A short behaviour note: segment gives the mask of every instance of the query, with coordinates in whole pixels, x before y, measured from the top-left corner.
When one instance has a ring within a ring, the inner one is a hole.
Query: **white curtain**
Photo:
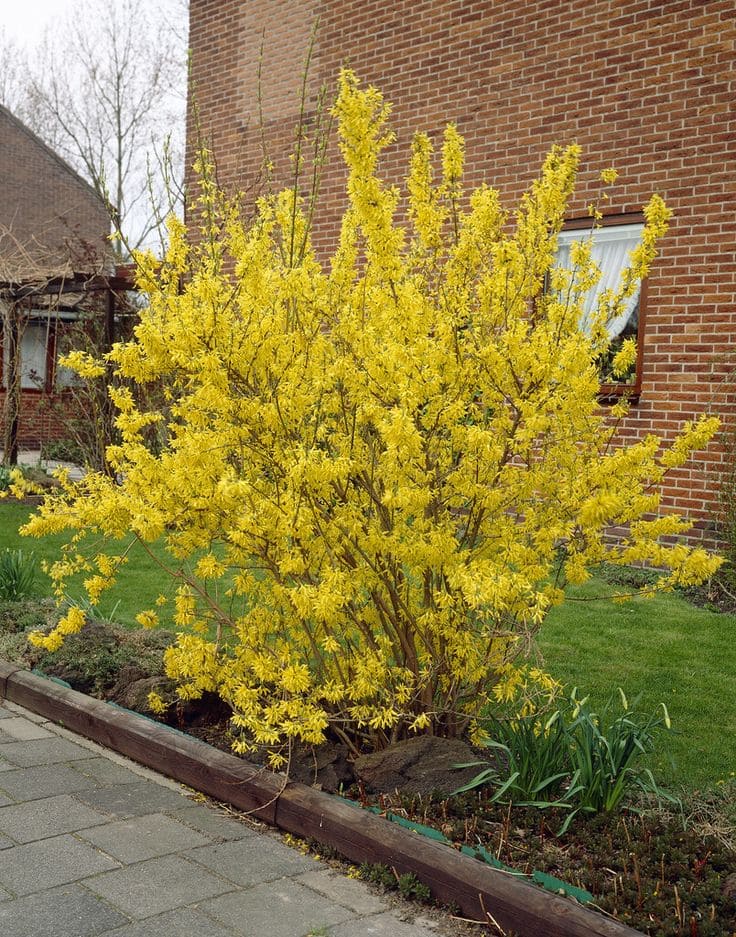
[[[46,376],[48,329],[46,323],[28,323],[24,331],[21,343],[21,388],[45,390]]]
[[[629,253],[639,242],[644,224],[629,224],[595,229],[592,233],[591,257],[601,270],[600,280],[586,295],[581,312],[580,329],[589,334],[593,317],[597,308],[599,296],[606,289],[617,290],[622,272],[629,264]],[[590,232],[583,229],[561,231],[558,237],[557,266],[574,272],[570,256],[570,246],[575,241],[584,241],[591,237]],[[621,314],[605,324],[612,339],[621,334],[637,309],[639,300],[639,288],[626,302]]]

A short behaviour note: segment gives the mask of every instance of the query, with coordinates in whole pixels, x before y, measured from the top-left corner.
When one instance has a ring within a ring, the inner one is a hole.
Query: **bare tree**
[[[27,85],[25,78],[28,66],[27,59],[23,51],[16,41],[9,36],[4,28],[0,28],[0,102],[21,120],[27,123],[26,109],[28,104]]]
[[[186,80],[186,0],[149,4],[139,0],[79,0],[68,19],[46,34],[38,49],[26,59],[25,81],[0,83],[0,97],[33,130],[93,184],[107,202],[114,225],[123,238],[115,247],[118,258],[124,259],[129,249],[152,244],[164,216],[177,205],[182,171]],[[10,55],[19,56],[18,48],[6,40],[4,44]]]

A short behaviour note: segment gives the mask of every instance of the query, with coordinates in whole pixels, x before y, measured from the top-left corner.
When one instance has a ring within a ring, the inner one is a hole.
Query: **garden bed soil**
[[[712,578],[699,586],[690,588],[682,591],[688,601],[697,606],[714,612],[735,615],[736,611],[736,574],[730,566],[722,569]]]
[[[641,802],[614,816],[576,817],[562,837],[557,835],[566,817],[562,812],[494,804],[487,790],[449,796],[469,778],[451,765],[472,759],[474,752],[435,740],[415,740],[385,754],[356,760],[337,742],[316,749],[296,748],[290,753],[289,779],[346,795],[362,804],[435,828],[457,845],[481,846],[503,863],[528,874],[537,869],[592,893],[597,907],[606,914],[652,937],[729,937],[736,934],[736,844],[734,840],[736,784],[729,782],[709,797],[697,797],[682,810]],[[87,632],[69,639],[58,655],[26,654],[23,663],[65,680],[76,689],[145,712],[145,700],[151,688],[165,694],[170,688],[161,674],[161,655],[173,636],[160,632],[130,632],[97,622]],[[169,723],[221,750],[232,752],[227,710],[216,697],[207,696],[196,703],[169,709]],[[27,607],[16,615],[19,631],[33,625],[34,613]],[[7,610],[0,607],[0,633],[9,631]],[[43,617],[49,610],[40,605],[35,617]],[[265,761],[265,752],[254,752],[255,757]]]

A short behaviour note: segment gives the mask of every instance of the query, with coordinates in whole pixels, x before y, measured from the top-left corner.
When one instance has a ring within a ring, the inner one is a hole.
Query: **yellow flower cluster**
[[[689,427],[667,447],[656,437],[620,446],[598,407],[598,358],[609,349],[604,327],[589,338],[579,330],[581,291],[564,302],[545,285],[553,275],[557,241],[581,156],[576,146],[553,149],[513,218],[501,208],[499,194],[487,186],[463,194],[463,142],[454,126],[445,132],[439,183],[432,181],[436,157],[428,136],[415,138],[407,183],[407,212],[398,213],[401,193],[378,177],[381,151],[393,140],[382,95],[344,71],[335,107],[349,200],[332,263],[322,266],[309,244],[310,211],[294,190],[262,198],[247,225],[217,189],[207,153],[198,160],[201,182],[192,235],[174,220],[164,262],[141,254],[139,284],[149,299],[131,342],[113,348],[108,363],[119,380],[112,396],[123,441],[106,454],[117,478],[93,475],[52,495],[27,528],[32,534],[73,530],[72,546],[53,571],[61,595],[67,574],[85,568],[92,597],[113,580],[118,558],[84,559],[83,533],[163,542],[176,587],[170,611],[163,600],[137,617],[145,628],[169,620],[179,632],[178,643],[166,652],[166,667],[184,699],[215,691],[233,707],[238,748],[297,739],[318,744],[329,729],[354,742],[379,744],[411,732],[482,733],[478,717],[485,704],[525,707],[557,690],[548,675],[525,668],[522,658],[550,607],[562,602],[565,578],[581,583],[598,562],[652,562],[672,570],[671,584],[708,576],[718,560],[659,538],[687,528],[681,519],[658,519],[658,488],[667,470],[707,443],[718,423],[709,417]],[[656,196],[647,207],[644,237],[618,292],[606,297],[605,315],[615,310],[649,268],[669,213]],[[145,407],[130,387],[155,382],[162,390],[160,407]],[[597,275],[581,245],[575,283]],[[630,367],[636,348],[625,342],[613,364],[620,371]],[[629,527],[627,540],[613,545],[604,535],[608,526]],[[56,644],[79,622],[69,614],[48,642]],[[151,424],[161,427],[156,448],[149,442]]]

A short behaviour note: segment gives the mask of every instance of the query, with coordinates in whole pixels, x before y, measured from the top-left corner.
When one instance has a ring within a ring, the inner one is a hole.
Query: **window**
[[[644,218],[640,215],[610,216],[603,219],[602,226],[591,232],[591,219],[570,222],[558,236],[558,266],[572,270],[571,247],[573,242],[592,238],[591,256],[601,271],[601,276],[597,284],[589,290],[583,303],[580,324],[582,330],[588,332],[601,294],[604,290],[618,288],[622,272],[629,264],[629,252],[639,243],[644,226]],[[609,321],[605,326],[612,340],[609,358],[613,356],[626,338],[633,338],[637,341],[638,353],[636,365],[628,375],[618,381],[602,384],[602,396],[617,396],[623,393],[636,395],[640,392],[641,372],[641,345],[644,317],[644,285],[640,284],[638,290],[627,302],[620,315]]]
[[[77,382],[78,378],[70,369],[59,366],[57,362],[57,332],[59,328],[59,319],[71,318],[70,314],[56,313],[52,316],[43,311],[38,311],[21,326],[22,330],[20,354],[21,389],[25,391],[35,391],[50,392],[54,389],[59,390],[71,386]],[[0,357],[2,357],[2,386],[7,388],[8,372],[8,361],[4,351],[3,344],[0,340]]]

